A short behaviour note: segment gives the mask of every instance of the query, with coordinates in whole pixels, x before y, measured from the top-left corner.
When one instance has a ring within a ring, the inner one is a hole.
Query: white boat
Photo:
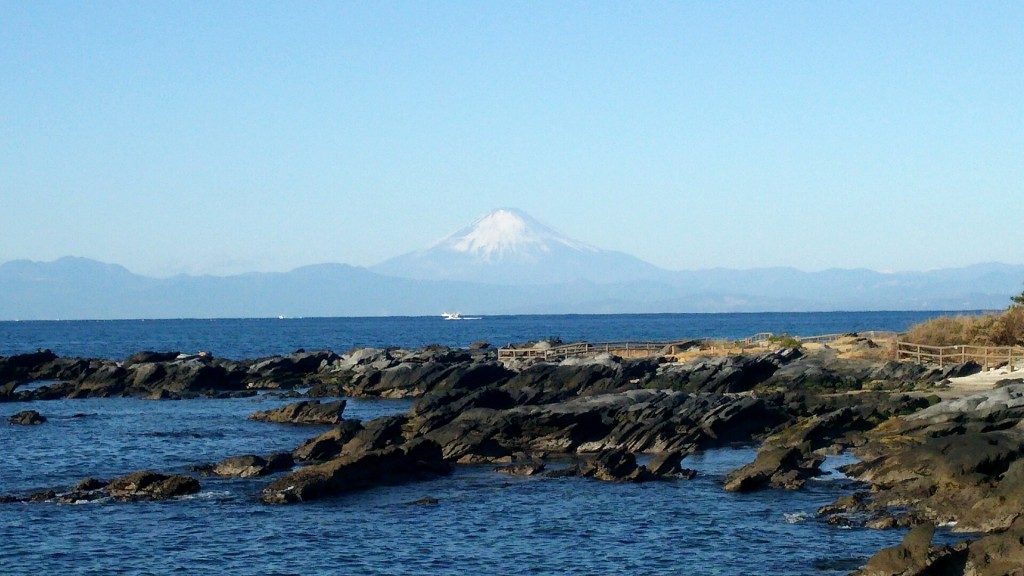
[[[441,317],[445,320],[480,320],[482,317],[463,317],[460,313],[456,312],[444,312]]]

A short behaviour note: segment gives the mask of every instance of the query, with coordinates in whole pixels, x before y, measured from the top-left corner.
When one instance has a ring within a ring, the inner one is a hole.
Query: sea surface
[[[35,321],[0,321],[0,356],[33,351],[44,347],[60,355],[121,359],[141,350],[193,352],[205,350],[217,356],[238,359],[284,354],[297,349],[331,349],[340,352],[356,347],[418,347],[433,343],[461,347],[482,339],[496,346],[546,338],[559,338],[565,341],[677,340],[702,337],[741,338],[760,332],[806,336],[853,331],[880,330],[902,331],[920,321],[951,312],[903,312],[722,313],[715,314],[532,315],[490,316],[475,320],[447,321],[439,317],[373,317],[333,318]]]
[[[269,479],[203,479],[199,495],[162,503],[0,504],[0,574],[347,574],[559,574],[816,575],[849,573],[880,548],[898,542],[903,532],[835,528],[814,519],[816,508],[853,489],[849,480],[833,469],[844,457],[829,459],[827,475],[797,492],[771,490],[752,494],[728,494],[720,487],[725,474],[755,457],[751,446],[715,450],[686,458],[685,465],[700,472],[694,480],[630,485],[574,478],[556,479],[508,477],[485,467],[461,467],[451,476],[399,486],[381,487],[302,505],[275,507],[259,504],[256,496]],[[900,330],[935,313],[768,314],[499,317],[449,323],[433,318],[205,320],[0,323],[0,355],[46,347],[61,354],[121,358],[140,349],[210,350],[219,355],[242,358],[287,352],[299,347],[343,350],[354,346],[416,346],[432,342],[462,346],[480,338],[499,344],[558,335],[566,340],[659,339],[705,336],[742,336],[761,331],[811,334],[872,329]],[[176,472],[234,455],[288,450],[324,429],[253,422],[246,415],[288,402],[270,395],[251,398],[153,401],[134,399],[83,399],[0,404],[0,493],[17,493],[46,488],[66,488],[86,476],[110,477],[144,468]],[[408,401],[350,399],[346,417],[365,419],[407,411]],[[27,408],[40,410],[50,421],[35,427],[7,426],[6,416]],[[439,500],[434,506],[411,504],[426,495]]]

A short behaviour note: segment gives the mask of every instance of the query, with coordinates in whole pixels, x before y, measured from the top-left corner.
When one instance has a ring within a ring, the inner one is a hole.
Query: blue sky
[[[516,206],[574,238],[631,253],[668,268],[791,266],[809,270],[840,266],[911,271],[986,261],[1024,262],[1024,3],[1014,2],[402,3],[0,2],[0,260],[80,255],[116,262],[145,274],[279,270],[325,260],[365,265],[429,244],[498,206]]]

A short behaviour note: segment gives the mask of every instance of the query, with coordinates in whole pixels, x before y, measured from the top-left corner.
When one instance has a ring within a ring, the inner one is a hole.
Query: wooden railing
[[[986,370],[999,366],[1006,365],[1009,371],[1013,371],[1017,368],[1016,363],[1024,360],[1024,347],[1014,346],[989,346],[969,345],[933,346],[907,342],[897,341],[895,345],[895,355],[897,360],[913,360],[919,363],[937,363],[941,368],[948,364],[966,362],[970,360],[979,364]]]
[[[510,346],[498,349],[499,360],[507,360],[529,358],[540,358],[546,360],[564,359],[570,357],[601,353],[614,353],[621,356],[654,356],[669,347],[686,344],[694,341],[618,341],[616,342],[600,342],[596,343],[582,342],[561,345],[548,348],[536,348],[532,347],[518,348]]]
[[[836,333],[804,337],[794,337],[802,343],[815,343],[828,344],[836,341],[842,338],[853,336],[871,339],[872,340],[894,340],[898,338],[898,333],[889,331],[864,331],[860,332]]]
[[[890,331],[873,331],[850,332],[825,334],[810,336],[792,336],[790,337],[802,343],[815,343],[828,344],[836,341],[842,338],[852,336],[868,338],[874,340],[894,340],[898,337],[898,333]],[[762,332],[741,340],[747,344],[753,344],[766,342],[787,337],[785,334],[776,334],[769,332]]]

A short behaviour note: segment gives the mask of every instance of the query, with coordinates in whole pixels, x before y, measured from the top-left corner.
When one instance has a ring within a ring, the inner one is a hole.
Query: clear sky
[[[800,2],[558,3],[31,2],[0,0],[0,259],[51,259],[71,253],[117,263],[150,275],[276,270],[325,261],[365,265],[428,245],[498,206],[516,206],[570,236],[595,245],[629,252],[669,269],[787,265],[809,270],[835,267],[916,270],[987,261],[1024,263],[1024,2]]]

